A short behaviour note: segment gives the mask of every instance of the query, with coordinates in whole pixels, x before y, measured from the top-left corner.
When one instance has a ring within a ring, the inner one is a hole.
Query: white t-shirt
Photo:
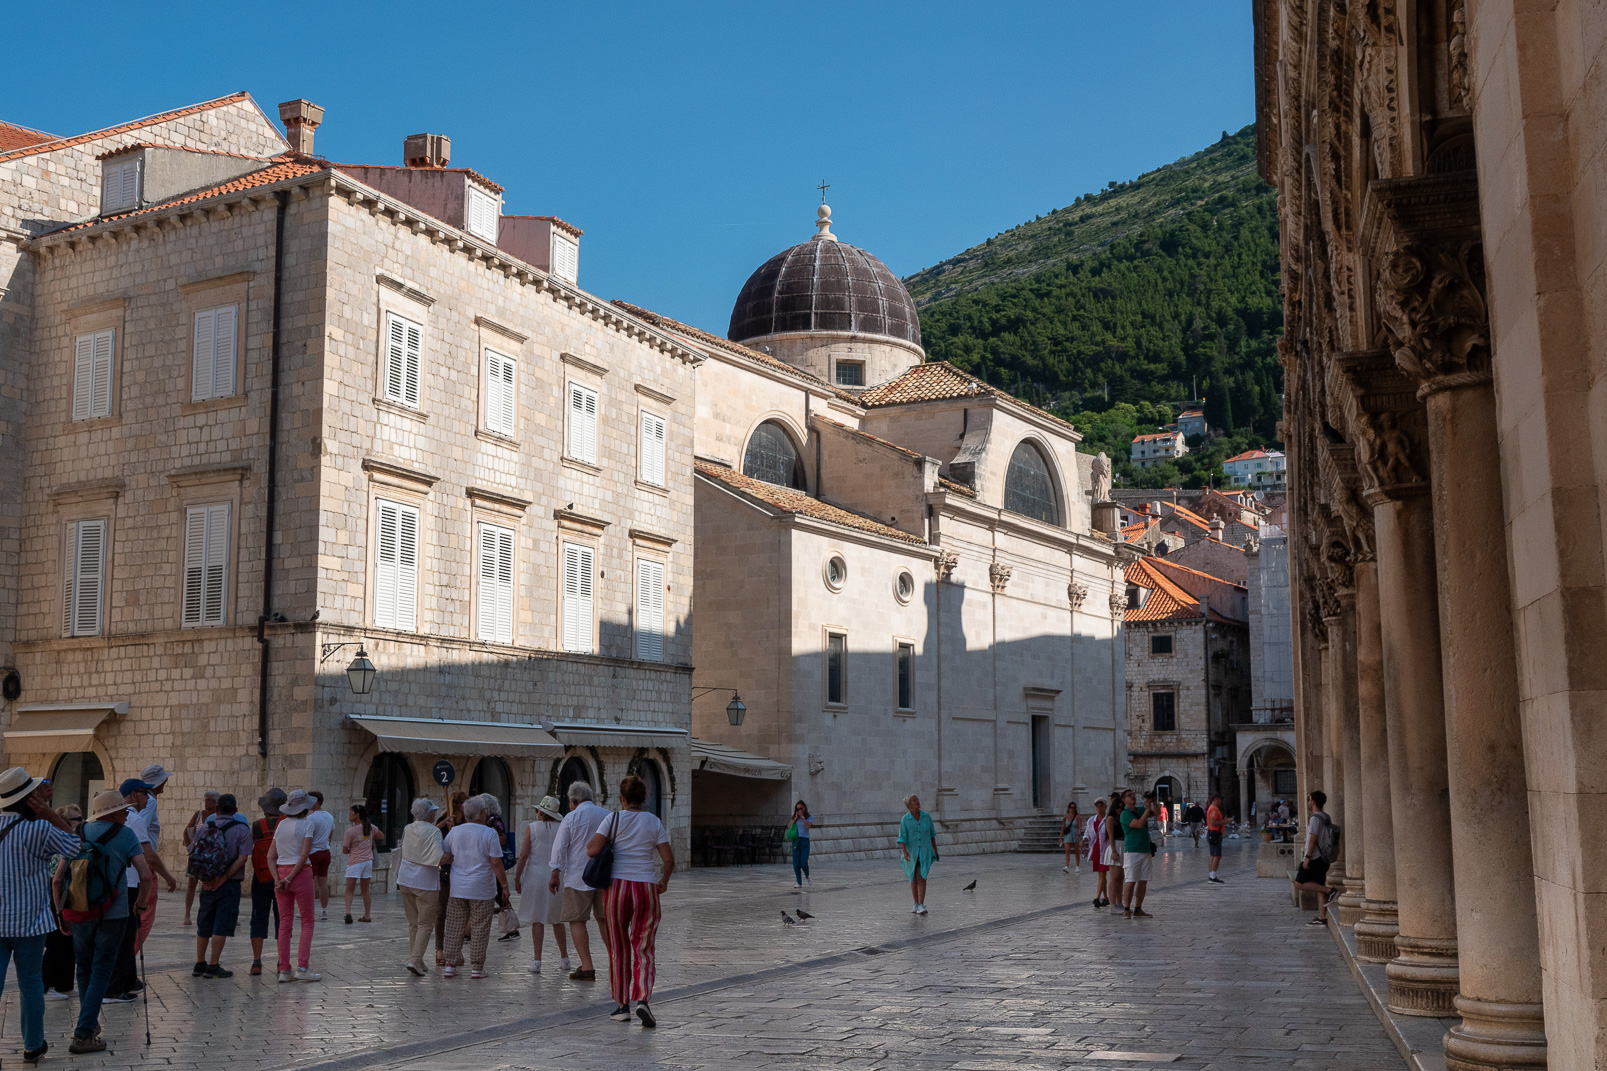
[[[491,859],[502,860],[501,842],[494,830],[477,823],[468,822],[454,826],[445,838],[444,850],[452,855],[450,896],[468,900],[491,900],[496,898],[498,887],[495,875],[490,864]]]
[[[277,854],[277,866],[293,866],[298,862],[303,844],[312,834],[312,824],[307,817],[285,817],[274,831],[274,841]]]
[[[142,811],[130,806],[127,810],[126,828],[135,833],[145,851],[154,853],[154,846],[149,831],[149,822],[155,811],[154,805]],[[139,883],[138,873],[135,867],[129,866],[124,870],[127,888],[137,888]]]
[[[328,811],[321,808],[318,810],[309,812],[305,817],[310,824],[312,837],[312,852],[325,851],[330,851],[330,837],[334,824],[334,815]]]
[[[659,859],[657,845],[669,843],[669,838],[659,819],[649,812],[621,810],[618,814],[617,831],[614,835],[614,857],[612,876],[614,880],[645,882],[656,882],[655,866]],[[606,835],[614,828],[614,818],[610,817],[596,831]]]
[[[582,891],[591,890],[582,877],[588,859],[586,846],[605,820],[610,818],[609,811],[591,801],[584,801],[573,808],[563,819],[550,856],[550,868],[562,871],[562,886]]]

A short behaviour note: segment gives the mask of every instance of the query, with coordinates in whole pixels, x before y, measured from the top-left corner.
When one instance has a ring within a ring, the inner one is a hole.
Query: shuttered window
[[[568,454],[572,458],[593,464],[597,463],[597,427],[598,397],[595,391],[572,382],[569,386],[569,403]]]
[[[238,306],[233,304],[195,312],[192,367],[192,401],[199,401],[233,396],[235,392],[236,353]]]
[[[589,653],[593,651],[594,598],[593,593],[594,567],[594,550],[586,546],[566,542],[562,544],[563,560],[562,641],[564,650]]]
[[[512,530],[499,526],[480,524],[477,605],[477,637],[482,641],[513,643],[514,571],[513,557],[514,535]]]
[[[103,165],[102,213],[116,212],[138,207],[140,195],[140,162],[137,157],[123,161]]]
[[[383,397],[389,401],[415,408],[419,406],[422,333],[421,325],[389,311],[386,315],[386,343],[383,373]]]
[[[663,563],[649,560],[639,560],[637,564],[637,628],[636,657],[641,660],[664,661],[664,600],[665,588]]]
[[[552,274],[571,283],[578,282],[578,243],[571,238],[554,232],[552,240]]]
[[[419,539],[419,512],[415,507],[378,499],[374,621],[376,625],[411,631],[416,628]]]
[[[486,398],[485,425],[488,430],[511,437],[515,435],[516,412],[516,393],[515,362],[512,358],[487,348],[486,353]]]
[[[112,364],[115,340],[115,328],[78,336],[75,341],[75,353],[72,420],[84,420],[110,416],[111,410]]]
[[[468,199],[466,209],[466,229],[472,233],[493,243],[497,242],[499,218],[497,199],[483,190],[470,186],[468,190]]]
[[[666,419],[660,415],[643,411],[640,420],[640,471],[643,482],[662,487],[666,485]]]
[[[182,624],[188,627],[226,625],[227,574],[230,516],[230,507],[227,503],[187,509],[185,522]]]
[[[107,552],[107,521],[102,519],[73,522],[67,526],[64,568],[64,594],[63,635],[71,637],[100,635],[102,631]]]

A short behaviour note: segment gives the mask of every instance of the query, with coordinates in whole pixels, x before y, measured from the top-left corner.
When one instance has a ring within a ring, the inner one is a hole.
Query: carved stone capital
[[[1334,354],[1334,362],[1348,390],[1342,407],[1356,443],[1354,457],[1361,478],[1362,498],[1370,503],[1380,498],[1402,498],[1428,492],[1425,411],[1416,397],[1416,383],[1408,379],[1396,366],[1393,356],[1388,351],[1372,350]]]
[[[1124,616],[1128,603],[1125,593],[1113,590],[1109,597],[1109,609],[1113,617],[1120,618]]]
[[[1079,611],[1083,605],[1089,593],[1088,587],[1074,581],[1068,584],[1067,592],[1072,611]]]
[[[1399,247],[1386,255],[1378,273],[1375,298],[1379,317],[1398,368],[1419,384],[1419,396],[1439,390],[1491,381],[1488,309],[1485,298],[1482,243],[1472,239],[1447,248],[1415,243]]]
[[[1004,565],[998,562],[992,562],[989,566],[989,577],[992,590],[995,595],[1004,593],[1012,572],[1012,567]]]
[[[949,581],[958,563],[958,557],[955,553],[944,550],[934,562],[936,576],[939,581]]]

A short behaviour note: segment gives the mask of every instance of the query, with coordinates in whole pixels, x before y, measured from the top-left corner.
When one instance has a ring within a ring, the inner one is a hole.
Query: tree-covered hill
[[[948,360],[1073,422],[1085,435],[1084,449],[1108,451],[1125,483],[1197,485],[1219,473],[1220,460],[1249,446],[1270,443],[1281,411],[1282,371],[1275,352],[1282,321],[1278,284],[1277,226],[1273,191],[1255,174],[1253,126],[1195,155],[1100,192],[1011,230],[905,280],[920,306],[923,341],[930,358]],[[1135,475],[1126,464],[1130,436],[1171,420],[1184,400],[1204,395],[1208,421],[1225,434],[1201,444],[1178,465]]]

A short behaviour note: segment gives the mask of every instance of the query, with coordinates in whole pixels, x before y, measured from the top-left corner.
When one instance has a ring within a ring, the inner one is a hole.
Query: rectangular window
[[[899,643],[897,647],[896,662],[897,688],[897,705],[900,710],[913,710],[914,645],[909,643]]]
[[[563,560],[562,641],[564,650],[587,653],[593,652],[594,601],[593,594],[594,568],[594,550],[590,547],[566,542],[562,544]]]
[[[485,352],[486,360],[486,388],[485,425],[488,430],[511,437],[515,436],[516,418],[516,383],[514,359],[488,348]]]
[[[378,510],[374,621],[376,625],[410,631],[416,629],[416,615],[419,549],[419,512],[415,507],[378,499]]]
[[[665,591],[663,562],[639,560],[637,564],[637,633],[636,656],[639,660],[664,661],[664,595]]]
[[[467,190],[468,198],[466,209],[466,230],[494,244],[498,238],[499,211],[497,199],[485,191],[470,185]]]
[[[477,605],[477,636],[479,640],[511,644],[513,640],[514,574],[514,531],[503,527],[481,523],[480,527]]]
[[[1298,792],[1297,771],[1293,768],[1274,768],[1273,772],[1273,790],[1276,795],[1283,796],[1293,796]]]
[[[573,239],[554,231],[552,238],[552,263],[551,274],[572,283],[578,282],[578,243]]]
[[[846,686],[846,635],[838,633],[828,634],[826,658],[826,699],[828,704],[835,705],[845,704]]]
[[[111,409],[112,364],[115,340],[115,329],[108,329],[78,336],[75,342],[75,354],[72,419],[78,421],[110,416]]]
[[[858,387],[864,385],[865,379],[865,366],[863,362],[855,361],[838,361],[835,365],[835,381],[837,385]]]
[[[233,396],[235,391],[236,350],[238,306],[231,304],[194,313],[192,402]]]
[[[598,397],[595,391],[572,382],[569,386],[569,404],[568,453],[571,458],[596,465],[597,457],[597,427]]]
[[[419,404],[422,333],[422,325],[387,311],[386,318],[386,347],[383,374],[383,398],[394,403],[416,408]]]
[[[643,482],[661,487],[666,486],[666,440],[667,424],[665,418],[657,414],[642,411],[640,422],[640,477]]]
[[[1156,691],[1151,693],[1153,727],[1154,731],[1174,731],[1176,727],[1175,693],[1170,691]]]
[[[140,198],[140,159],[136,157],[125,161],[103,164],[102,214],[132,209],[138,206]]]
[[[101,635],[107,553],[107,520],[101,519],[73,522],[68,525],[63,572],[64,578],[64,600],[63,635],[71,637]]]
[[[184,567],[182,603],[182,624],[186,627],[226,625],[227,572],[230,520],[230,505],[220,504],[187,509],[185,522]]]
[[[1150,638],[1150,655],[1171,655],[1173,651],[1173,636],[1169,634],[1152,634]]]

